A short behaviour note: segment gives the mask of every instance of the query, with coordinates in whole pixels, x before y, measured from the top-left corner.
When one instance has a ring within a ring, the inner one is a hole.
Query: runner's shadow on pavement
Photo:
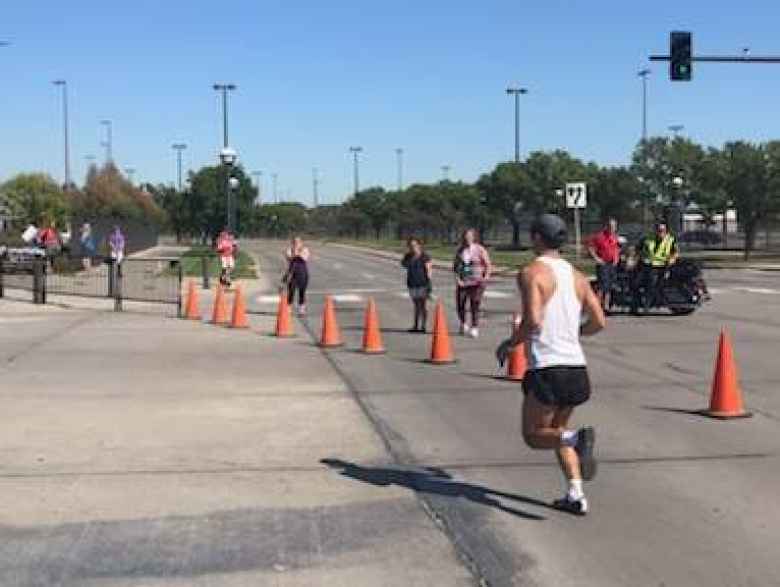
[[[479,485],[455,481],[450,474],[440,468],[426,467],[413,469],[386,467],[365,467],[338,459],[326,458],[319,461],[329,467],[338,470],[341,475],[377,486],[387,486],[396,485],[417,492],[456,498],[461,497],[477,504],[484,505],[525,519],[539,521],[547,519],[543,516],[503,505],[497,498],[502,498],[520,503],[554,510],[552,505],[533,498],[498,491]]]
[[[695,416],[701,416],[705,410],[699,409],[688,409],[676,408],[661,406],[656,406],[642,405],[642,409],[653,411],[672,413]]]

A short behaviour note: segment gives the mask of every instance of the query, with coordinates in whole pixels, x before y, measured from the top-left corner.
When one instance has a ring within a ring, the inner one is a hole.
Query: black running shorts
[[[523,390],[525,394],[532,393],[540,403],[551,406],[564,407],[571,407],[579,405],[589,400],[591,390],[589,378],[586,367],[580,366],[573,367],[569,366],[556,366],[539,369],[527,370],[523,380]]]

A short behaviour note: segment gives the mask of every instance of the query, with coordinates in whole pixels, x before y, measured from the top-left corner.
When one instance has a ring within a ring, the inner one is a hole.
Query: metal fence
[[[31,293],[33,303],[46,303],[48,295],[113,299],[115,311],[122,311],[124,301],[171,305],[176,308],[177,315],[181,315],[183,271],[180,258],[125,258],[121,264],[117,264],[110,259],[91,268],[75,267],[66,259],[59,260],[52,264],[46,258],[31,255],[29,259],[0,259],[0,297],[5,296],[5,290],[19,290]]]

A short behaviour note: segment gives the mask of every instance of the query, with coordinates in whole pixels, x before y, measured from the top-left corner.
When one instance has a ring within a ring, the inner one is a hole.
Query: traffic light
[[[691,58],[692,56],[692,36],[690,32],[673,31],[670,35],[670,77],[672,81],[690,81],[692,76]]]

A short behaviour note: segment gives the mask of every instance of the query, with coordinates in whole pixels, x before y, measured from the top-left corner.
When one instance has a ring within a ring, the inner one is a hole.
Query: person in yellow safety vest
[[[655,234],[649,236],[644,240],[642,248],[643,272],[643,281],[646,289],[645,304],[646,310],[657,304],[658,293],[664,294],[660,286],[665,278],[668,267],[676,262],[678,253],[676,239],[669,231],[666,222],[658,222],[655,226]]]

